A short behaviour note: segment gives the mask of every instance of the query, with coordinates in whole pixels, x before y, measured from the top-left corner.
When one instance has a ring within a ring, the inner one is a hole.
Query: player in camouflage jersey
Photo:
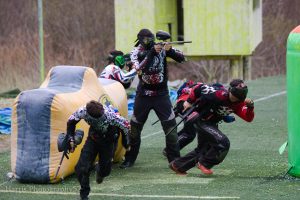
[[[130,131],[130,125],[128,120],[117,114],[110,108],[96,101],[92,100],[86,104],[86,106],[81,107],[70,116],[67,125],[67,133],[71,135],[70,145],[72,153],[74,150],[74,135],[76,124],[83,118],[90,126],[88,136],[75,169],[76,174],[81,186],[80,193],[81,199],[87,199],[90,191],[89,180],[90,173],[93,167],[96,156],[99,154],[100,159],[98,164],[96,167],[96,179],[97,183],[102,183],[104,177],[108,176],[110,174],[111,170],[114,145],[121,131],[122,135],[122,144],[127,151],[129,149],[128,138],[127,138]]]

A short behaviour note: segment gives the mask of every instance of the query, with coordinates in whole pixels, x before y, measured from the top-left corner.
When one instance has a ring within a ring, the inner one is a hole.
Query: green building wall
[[[129,53],[133,48],[138,31],[143,28],[148,28],[154,33],[159,30],[163,30],[171,33],[173,41],[178,39],[177,36],[183,34],[184,40],[191,40],[193,44],[173,45],[176,48],[182,50],[189,59],[215,59],[230,60],[229,78],[234,78],[251,79],[251,61],[250,56],[256,47],[262,40],[262,0],[115,0],[115,34],[116,41],[115,48]]]
[[[121,50],[125,52],[130,52],[134,45],[134,41],[136,40],[136,36],[139,30],[146,27],[150,29],[154,29],[155,25],[155,18],[154,11],[155,5],[154,1],[150,0],[146,2],[142,0],[115,0],[115,35],[116,41],[115,43],[116,49]]]
[[[186,49],[186,54],[195,56],[200,55],[250,55],[250,34],[249,19],[250,11],[248,3],[248,0],[208,0],[189,0],[184,2],[184,20],[185,38],[191,38],[193,41],[193,46]]]
[[[262,39],[261,19],[261,0],[182,0],[183,14],[184,40],[193,40],[193,44],[178,45],[176,47],[184,51],[187,56],[229,56],[250,55],[254,49]],[[178,0],[115,0],[115,12],[116,48],[126,52],[131,50],[138,31],[142,28],[148,28],[154,32],[161,30],[169,31],[171,26],[173,40],[177,40],[178,14],[177,12]]]

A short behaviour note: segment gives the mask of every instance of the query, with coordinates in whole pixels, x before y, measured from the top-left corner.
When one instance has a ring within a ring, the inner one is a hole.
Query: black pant
[[[194,167],[196,164],[198,162],[208,168],[212,168],[213,166],[218,164],[222,162],[225,158],[228,152],[230,147],[230,143],[228,138],[218,128],[216,124],[197,121],[194,125],[195,129],[197,133],[198,144],[195,149],[184,156],[179,158],[174,161],[175,166],[177,167],[179,171],[184,172]]]
[[[89,179],[90,173],[94,166],[94,162],[97,155],[99,154],[99,164],[96,168],[96,173],[103,177],[105,177],[109,175],[111,171],[112,162],[111,162],[113,155],[114,143],[113,139],[108,137],[104,138],[98,138],[96,140],[89,135],[83,148],[78,162],[75,168],[76,175],[81,186],[80,193],[80,197],[88,197],[90,190]]]
[[[180,149],[180,150],[184,148],[186,146],[193,141],[196,136],[196,131],[193,125],[194,124],[188,123],[190,124],[184,124],[184,125],[183,129],[178,132],[178,141]]]
[[[138,155],[140,147],[141,141],[141,134],[144,124],[148,117],[150,110],[153,109],[161,122],[163,129],[165,134],[169,133],[168,135],[166,135],[166,147],[167,157],[169,162],[173,161],[175,158],[180,157],[177,132],[177,129],[175,129],[170,133],[172,129],[176,124],[175,115],[173,111],[171,102],[168,95],[158,96],[141,96],[137,95],[135,98],[134,108],[134,112],[131,121],[131,132],[129,136],[130,146],[131,144],[131,149],[128,153],[126,151],[125,160],[134,163]]]

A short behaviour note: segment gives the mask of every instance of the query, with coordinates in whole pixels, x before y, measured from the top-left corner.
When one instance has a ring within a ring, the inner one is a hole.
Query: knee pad
[[[174,117],[173,119],[165,121],[161,121],[162,126],[166,126],[170,127],[171,126],[175,126],[176,125],[176,121]]]
[[[175,125],[176,127],[176,122],[175,117],[174,119],[166,121],[161,121],[161,124],[165,133],[169,133],[167,132],[170,131]]]

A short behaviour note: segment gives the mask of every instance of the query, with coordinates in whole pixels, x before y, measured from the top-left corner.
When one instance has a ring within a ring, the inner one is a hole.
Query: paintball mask
[[[135,41],[138,41],[136,45],[134,46],[138,46],[138,44],[140,44],[146,49],[150,49],[154,44],[154,34],[148,29],[141,29],[137,35],[137,40]]]
[[[229,93],[230,91],[230,93],[241,101],[244,101],[246,98],[248,91],[248,89],[246,85],[244,84],[243,80],[239,79],[235,79],[230,82]]]
[[[69,144],[68,142],[69,138],[65,138],[68,136],[64,133],[60,133],[57,140],[57,144],[58,150],[59,152],[63,152],[67,147],[68,149],[68,144]],[[84,134],[84,131],[80,129],[78,129],[75,131],[74,138],[74,142],[76,146],[80,144],[81,144]]]
[[[115,50],[111,50],[113,51],[110,51],[107,59],[109,64],[112,63],[116,62],[115,61],[115,58],[118,56],[123,56],[123,52],[121,51]]]
[[[117,56],[116,55],[114,62],[115,65],[120,67],[122,69],[124,67],[125,63],[124,57],[121,55]]]

